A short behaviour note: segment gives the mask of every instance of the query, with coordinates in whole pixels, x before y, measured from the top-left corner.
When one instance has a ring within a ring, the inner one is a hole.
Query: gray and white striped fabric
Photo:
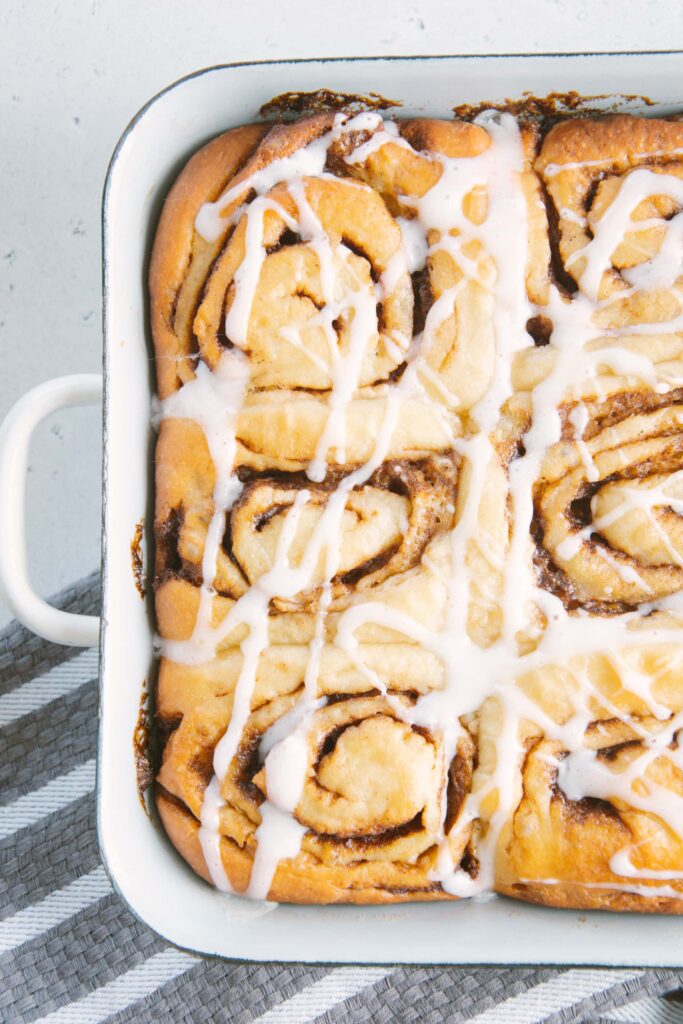
[[[339,967],[223,962],[189,955],[169,946],[131,916],[115,894],[100,863],[95,832],[94,795],[97,709],[97,653],[64,649],[40,640],[15,624],[0,634],[0,1021],[13,1023],[87,1024],[164,1021],[290,1024],[343,1022],[466,1021],[478,1024],[550,1022],[633,1022],[637,1024],[683,1024],[683,1005],[674,993],[683,983],[683,972],[661,970]],[[95,574],[57,597],[55,603],[70,610],[88,612],[97,609],[100,581]]]

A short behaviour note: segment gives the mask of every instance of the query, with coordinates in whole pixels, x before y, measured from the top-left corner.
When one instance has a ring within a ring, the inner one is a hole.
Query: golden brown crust
[[[640,162],[672,159],[683,146],[683,123],[652,118],[645,118],[627,114],[615,114],[597,118],[572,118],[558,123],[552,127],[544,139],[542,148],[535,166],[542,173],[552,164],[560,165],[599,161],[614,162],[617,167],[624,168]],[[595,173],[589,166],[585,172]]]
[[[680,714],[683,701],[674,646],[624,650],[619,672],[608,654],[578,659],[523,676],[517,684],[526,704],[519,730],[522,752],[514,777],[517,795],[512,811],[498,837],[495,860],[495,889],[502,894],[551,906],[679,913],[683,910],[683,886],[680,869],[683,858],[683,838],[658,813],[670,800],[672,809],[683,796],[683,775],[675,760],[678,740],[648,761],[647,737]],[[493,697],[482,708],[479,733],[480,785],[495,777],[496,740],[503,721],[499,702]],[[604,797],[572,796],[571,760],[590,752],[596,755],[595,763]],[[552,738],[584,707],[584,692],[589,693],[588,722],[578,748],[568,749],[561,739]],[[641,675],[655,680],[649,699],[629,689],[628,681]],[[643,762],[632,788],[623,784],[625,772]],[[649,808],[642,798],[645,793],[658,794]],[[658,718],[651,712],[656,702]]]
[[[507,886],[501,882],[497,888],[498,894],[507,896],[527,902],[553,908],[583,910],[599,910],[629,912],[671,914],[683,914],[683,899],[616,891],[608,886],[590,890],[580,884],[562,884],[522,883],[517,882]]]
[[[632,213],[633,227],[619,243],[599,281],[594,284],[583,279],[586,263],[582,250],[589,246],[597,224],[605,215],[625,180],[642,167],[656,173],[683,178],[683,123],[641,118],[630,115],[614,115],[596,119],[575,119],[557,124],[546,136],[534,166],[542,180],[551,206],[549,213],[556,226],[558,263],[564,280],[602,300],[624,293],[623,300],[615,301],[596,313],[596,322],[604,329],[618,329],[633,324],[671,320],[681,312],[673,289],[636,289],[633,295],[626,274],[655,255],[661,243],[663,228],[652,222],[669,218],[681,208],[671,198],[654,195],[642,201]],[[639,219],[645,222],[640,230],[637,225]]]
[[[267,130],[264,125],[252,125],[230,130],[217,137],[196,153],[187,163],[165,200],[155,238],[150,265],[151,324],[155,349],[159,397],[165,398],[178,387],[178,360],[185,354],[180,346],[175,319],[179,291],[193,261],[206,266],[212,258],[212,251],[197,238],[194,225],[198,210],[204,202],[215,200],[239,169]]]
[[[373,905],[452,899],[435,883],[415,877],[415,872],[396,872],[388,879],[385,866],[371,863],[338,866],[313,864],[312,860],[301,857],[298,864],[282,862],[276,872],[268,897],[275,901],[305,904],[333,904],[337,903]],[[195,818],[179,804],[157,788],[157,806],[165,828],[175,847],[196,873],[206,880],[210,880],[198,835],[199,825]],[[251,858],[224,837],[221,842],[222,860],[236,892],[244,892],[248,884],[251,867]]]

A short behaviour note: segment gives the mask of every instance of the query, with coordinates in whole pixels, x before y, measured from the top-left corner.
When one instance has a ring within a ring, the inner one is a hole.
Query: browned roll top
[[[680,154],[683,144],[683,125],[679,122],[640,118],[627,115],[614,115],[596,119],[573,119],[557,124],[546,136],[535,166],[543,182],[549,206],[549,217],[556,246],[556,268],[560,281],[572,291],[585,289],[586,258],[582,251],[589,246],[600,224],[631,175],[643,169],[683,181],[683,165]],[[595,291],[595,298],[601,301],[612,299],[594,315],[595,324],[604,329],[671,320],[681,312],[675,289],[643,286],[634,288],[628,272],[645,264],[659,252],[665,235],[666,222],[681,210],[682,204],[663,190],[659,195],[656,189],[632,209],[626,232],[617,241]]]

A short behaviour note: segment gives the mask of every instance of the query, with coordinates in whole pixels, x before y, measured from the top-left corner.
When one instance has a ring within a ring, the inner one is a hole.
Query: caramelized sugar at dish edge
[[[383,902],[475,896],[493,891],[550,905],[680,912],[683,907],[683,517],[683,124],[621,115],[561,122],[544,134],[497,111],[464,121],[384,120],[378,112],[336,112],[273,128],[249,126],[221,135],[191,159],[165,203],[149,275],[159,392],[156,513],[156,600],[161,656],[156,708],[165,749],[157,781],[157,805],[172,841],[196,871],[226,892],[297,902]]]

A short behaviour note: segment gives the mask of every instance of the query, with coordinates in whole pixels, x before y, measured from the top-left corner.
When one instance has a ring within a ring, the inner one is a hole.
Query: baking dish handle
[[[77,374],[50,380],[34,388],[17,401],[0,427],[0,583],[10,607],[18,620],[32,631],[49,640],[66,645],[89,647],[99,644],[99,617],[66,612],[53,607],[35,593],[28,577],[25,526],[25,490],[30,440],[35,427],[49,414],[63,407],[102,402],[102,377],[96,374]]]

